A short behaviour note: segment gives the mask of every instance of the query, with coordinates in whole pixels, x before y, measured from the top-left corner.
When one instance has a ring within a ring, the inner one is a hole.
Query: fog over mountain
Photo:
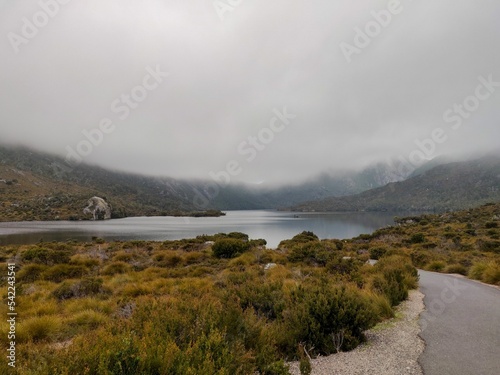
[[[95,1],[40,0],[0,1],[0,143],[21,144],[68,157],[69,166],[83,162],[126,171],[183,178],[216,178],[233,182],[266,183],[295,182],[325,171],[358,168],[393,158],[396,168],[418,166],[423,158],[429,159],[443,154],[457,155],[498,149],[500,108],[500,2],[495,0],[431,1],[318,0],[313,2],[276,0],[272,1],[118,0]]]

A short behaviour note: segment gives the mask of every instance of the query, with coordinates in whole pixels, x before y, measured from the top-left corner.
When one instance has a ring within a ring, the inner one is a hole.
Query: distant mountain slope
[[[297,204],[301,202],[335,196],[351,195],[407,177],[396,174],[388,164],[381,163],[370,167],[360,172],[325,173],[309,181],[280,187],[269,187],[240,184],[231,184],[225,187],[219,187],[213,181],[205,180],[192,181],[150,177],[133,174],[110,171],[99,167],[82,164],[69,169],[62,158],[25,148],[0,146],[0,221],[29,220],[84,219],[82,211],[90,197],[97,196],[104,198],[112,205],[112,217],[166,215],[176,215],[196,211],[211,209],[225,210],[270,209]]]
[[[355,195],[344,197],[333,197],[317,201],[312,201],[291,207],[293,211],[377,211],[387,210],[391,211],[434,210],[454,210],[467,208],[489,202],[500,202],[500,156],[489,156],[472,161],[451,163],[437,166],[405,181],[393,183]]]
[[[379,163],[358,171],[345,171],[341,172],[335,171],[326,172],[307,181],[285,186],[274,187],[239,185],[231,185],[221,190],[220,194],[214,197],[212,201],[213,205],[220,209],[252,209],[277,208],[289,206],[310,200],[316,200],[334,196],[344,196],[358,193],[384,185],[391,182],[400,181],[408,177],[399,173],[388,163]]]
[[[58,157],[22,148],[0,147],[0,221],[30,220],[79,219],[89,218],[82,211],[88,199],[95,195],[104,198],[111,204],[113,217],[152,215],[181,214],[200,209],[193,203],[198,186],[190,183],[167,178],[155,178],[110,171],[98,167],[81,164],[71,169],[61,168],[65,162]]]

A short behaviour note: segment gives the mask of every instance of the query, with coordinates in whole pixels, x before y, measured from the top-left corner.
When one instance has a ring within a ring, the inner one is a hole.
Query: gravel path
[[[410,292],[409,299],[398,306],[396,317],[366,332],[368,341],[350,352],[339,353],[325,357],[316,358],[312,362],[312,375],[390,375],[404,375],[408,374],[423,375],[422,369],[417,361],[424,348],[424,342],[419,338],[420,329],[418,319],[420,314],[424,309],[423,299],[424,295],[415,290]],[[290,366],[290,373],[294,375],[300,375],[298,362],[292,362]]]

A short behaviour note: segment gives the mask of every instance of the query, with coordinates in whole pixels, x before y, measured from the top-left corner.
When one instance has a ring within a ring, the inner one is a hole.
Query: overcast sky
[[[496,0],[407,0],[395,1],[341,0],[219,0],[58,0],[0,0],[0,142],[25,144],[65,156],[70,148],[85,162],[136,172],[177,177],[209,178],[209,173],[229,169],[234,175],[231,180],[258,183],[297,181],[328,169],[355,168],[391,157],[409,158],[417,148],[416,141],[434,137],[440,141],[427,142],[428,157],[498,148],[500,137],[500,2]],[[84,130],[96,137],[92,146],[85,136]],[[454,104],[466,104],[460,113]]]

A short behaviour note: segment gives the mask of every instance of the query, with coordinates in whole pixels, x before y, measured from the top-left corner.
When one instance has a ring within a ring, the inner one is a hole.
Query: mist
[[[131,0],[85,1],[27,0],[22,2],[0,1],[0,143],[20,144],[64,156],[69,163],[89,163],[124,171],[181,178],[209,178],[224,174],[233,182],[268,184],[297,182],[326,171],[356,169],[387,160],[403,160],[414,165],[441,155],[458,156],[498,149],[500,108],[500,2],[492,0],[477,1],[377,1],[319,0],[314,2],[266,1],[211,1],[143,1]]]

